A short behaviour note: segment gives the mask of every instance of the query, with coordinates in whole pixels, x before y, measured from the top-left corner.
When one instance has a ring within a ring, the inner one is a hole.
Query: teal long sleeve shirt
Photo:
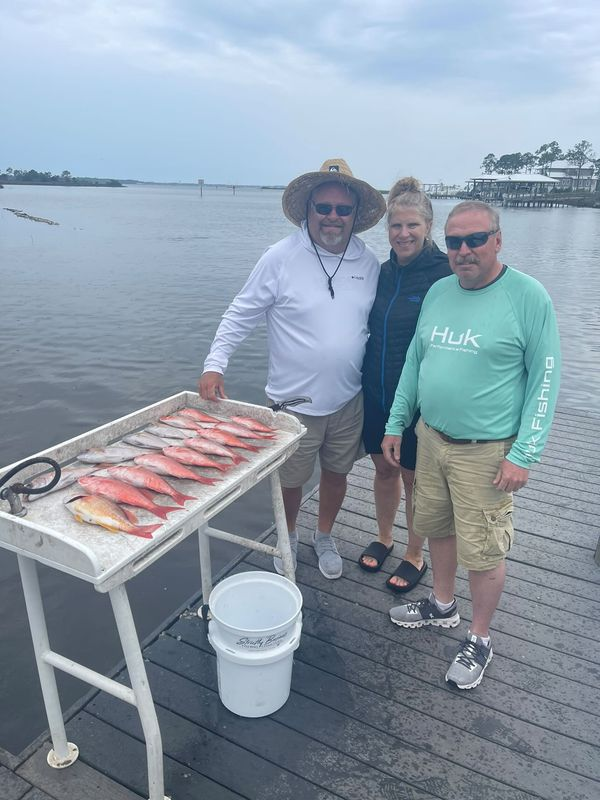
[[[423,303],[417,326],[398,385],[386,428],[386,434],[400,436],[419,407],[425,423],[453,438],[466,439],[501,439],[517,435],[507,459],[525,469],[539,460],[548,435],[558,395],[560,372],[560,346],[556,318],[550,297],[542,285],[531,277],[511,268],[507,268],[495,282],[479,290],[464,290],[454,275],[439,281],[430,289]]]

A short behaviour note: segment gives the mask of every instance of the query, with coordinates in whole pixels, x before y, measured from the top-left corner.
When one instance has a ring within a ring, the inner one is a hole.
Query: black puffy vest
[[[407,351],[415,330],[423,299],[430,286],[441,278],[452,274],[447,257],[433,242],[432,247],[425,247],[416,259],[406,266],[400,268],[392,249],[389,260],[382,265],[375,299],[369,317],[370,332],[363,364],[363,388],[367,402],[376,402],[387,415],[392,404],[396,388],[405,360]]]

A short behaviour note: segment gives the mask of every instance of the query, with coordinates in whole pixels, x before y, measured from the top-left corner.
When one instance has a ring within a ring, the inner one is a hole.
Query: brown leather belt
[[[459,439],[451,437],[444,433],[434,428],[424,421],[425,426],[436,433],[446,443],[458,445],[467,444],[481,444],[500,441],[505,441],[506,439],[512,437],[507,437],[500,439]]]

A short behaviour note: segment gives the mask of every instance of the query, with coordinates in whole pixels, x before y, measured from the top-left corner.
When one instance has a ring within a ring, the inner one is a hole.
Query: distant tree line
[[[521,172],[531,172],[537,167],[545,176],[556,161],[565,160],[571,165],[578,168],[577,179],[578,186],[581,170],[586,164],[591,163],[594,167],[594,174],[600,177],[600,158],[597,158],[592,145],[588,140],[582,140],[564,153],[556,140],[542,145],[534,152],[504,154],[499,157],[490,152],[482,161],[481,168],[485,174],[505,174],[509,175]]]
[[[83,177],[74,177],[68,170],[64,170],[60,175],[49,172],[39,172],[33,169],[27,170],[14,169],[9,167],[2,173],[0,173],[0,182],[7,184],[39,184],[60,185],[83,186],[108,186],[119,187],[124,185],[117,180],[110,179]]]

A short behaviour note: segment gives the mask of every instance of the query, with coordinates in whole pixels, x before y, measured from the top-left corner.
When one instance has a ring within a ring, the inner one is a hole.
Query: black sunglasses
[[[341,217],[345,217],[349,216],[353,213],[355,206],[343,204],[336,205],[329,203],[312,203],[314,210],[320,215],[326,216],[330,214],[335,207],[336,214]]]
[[[490,236],[497,233],[498,229],[489,231],[476,232],[463,237],[459,236],[446,236],[445,241],[448,249],[455,250],[459,250],[464,242],[468,248],[473,249],[483,246],[488,240]]]

